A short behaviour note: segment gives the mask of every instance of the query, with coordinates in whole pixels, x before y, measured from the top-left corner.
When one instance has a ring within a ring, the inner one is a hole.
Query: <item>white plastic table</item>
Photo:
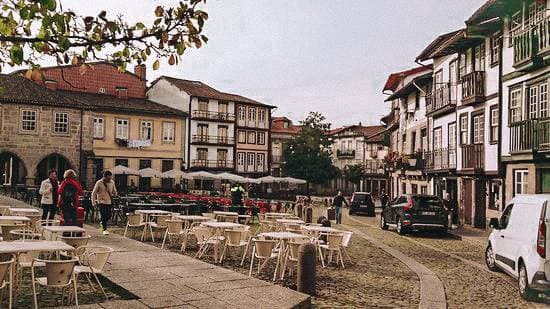
[[[190,227],[191,223],[196,222],[213,221],[214,219],[207,217],[195,215],[176,215],[175,218],[184,221],[185,227],[185,229],[188,229]]]
[[[334,233],[340,233],[344,231],[330,227],[316,226],[303,226],[302,229],[303,229],[315,232]]]
[[[208,221],[206,222],[202,222],[201,225],[204,226],[211,228],[215,230],[212,234],[211,238],[218,237],[222,236],[224,230],[226,229],[241,228],[246,226],[241,224],[230,222],[226,222]],[[217,249],[214,250],[215,263],[217,263],[218,259],[217,253]]]
[[[50,234],[50,240],[53,240],[55,235],[56,236],[62,233],[70,233],[71,237],[73,237],[77,233],[86,233],[86,229],[76,226],[43,226],[42,229],[48,231]]]
[[[277,224],[278,223],[285,224],[304,224],[306,223],[302,220],[296,219],[276,219]]]
[[[75,248],[69,245],[64,242],[60,241],[36,240],[38,241],[20,241],[4,242],[0,242],[0,254],[7,254],[11,253],[16,254],[28,252],[45,251],[51,252],[52,251],[71,251],[75,249]]]
[[[40,210],[32,208],[10,208],[10,214],[15,215],[13,214],[18,214],[33,215],[40,214]]]

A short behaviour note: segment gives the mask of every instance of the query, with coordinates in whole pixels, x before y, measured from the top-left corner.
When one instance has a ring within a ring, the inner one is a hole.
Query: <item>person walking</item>
[[[112,172],[108,171],[104,171],[102,179],[98,180],[95,184],[93,189],[91,198],[93,207],[98,207],[100,212],[101,218],[100,228],[101,228],[103,235],[109,235],[109,232],[107,230],[107,224],[111,217],[112,213],[113,201],[113,197],[118,194],[116,188],[114,181],[112,179]]]
[[[76,179],[76,172],[71,169],[64,171],[64,179],[59,187],[58,192],[58,207],[60,208],[64,221],[63,225],[68,226],[78,226],[77,213],[79,205],[79,197],[83,194],[83,190],[81,185]]]
[[[48,171],[48,178],[43,181],[42,182],[39,189],[39,193],[41,196],[41,206],[43,210],[41,219],[44,220],[48,219],[53,220],[57,211],[58,194],[58,190],[59,184],[57,176],[57,171],[52,169]]]
[[[381,207],[384,208],[387,206],[388,200],[389,199],[387,194],[386,194],[384,190],[382,190],[382,193],[380,198],[381,202]]]
[[[333,205],[335,208],[336,224],[341,224],[342,211],[341,209],[343,204],[345,204],[347,208],[349,206],[343,195],[341,191],[338,191],[337,195],[334,197],[333,201]]]
[[[233,188],[231,190],[232,205],[235,206],[243,206],[243,198],[245,190],[244,189],[240,184],[235,184]]]

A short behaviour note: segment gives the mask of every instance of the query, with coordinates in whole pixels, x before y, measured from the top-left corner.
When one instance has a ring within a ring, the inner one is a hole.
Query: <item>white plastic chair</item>
[[[347,251],[347,249],[350,243],[353,233],[354,232],[347,231],[343,231],[342,247],[344,254],[351,264],[352,263],[353,263]]]
[[[223,249],[219,262],[222,263],[225,256],[228,248],[240,248],[244,247],[244,249],[241,260],[241,266],[243,265],[249,243],[249,231],[245,230],[226,230],[225,233],[226,240]]]
[[[215,252],[215,258],[217,261],[217,255],[218,249],[224,237],[213,236],[211,230],[208,228],[203,228],[201,227],[194,230],[195,237],[197,238],[197,244],[199,245],[199,249],[195,255],[195,258],[201,258],[207,251],[210,247],[213,247]]]
[[[9,288],[9,304],[8,308],[12,309],[13,303],[13,279],[14,259],[7,260],[9,261],[0,262],[0,289]],[[2,307],[2,299],[0,299],[0,307]]]
[[[77,279],[80,274],[85,274],[89,284],[94,289],[93,285],[90,279],[90,274],[94,277],[105,297],[108,301],[108,297],[97,275],[102,273],[105,266],[111,254],[114,250],[112,248],[103,246],[90,246],[86,245],[82,246],[75,250],[75,254],[79,259],[79,265],[75,266],[75,278]]]
[[[154,242],[154,232],[164,231],[166,230],[168,226],[167,221],[171,219],[172,215],[170,214],[166,214],[168,215],[161,215],[155,216],[157,221],[155,222],[148,222],[147,224],[149,227],[150,234],[151,236],[152,242]]]
[[[78,304],[77,283],[74,270],[78,261],[77,257],[70,260],[45,260],[35,259],[31,266],[32,285],[34,302],[34,307],[38,309],[38,301],[36,285],[43,286],[49,288],[57,288],[62,290],[73,285],[75,304],[78,309]],[[46,273],[46,277],[35,277],[35,263],[44,263]],[[69,294],[68,299],[70,300],[71,296],[71,292],[69,288]],[[64,292],[61,299],[63,304]]]
[[[180,220],[167,220],[166,222],[167,226],[166,230],[164,234],[161,250],[162,248],[163,250],[167,239],[169,240],[170,244],[173,244],[179,242],[184,237],[185,233],[183,226],[184,222]]]
[[[130,213],[126,214],[127,218],[127,222],[123,237],[126,237],[127,231],[130,229],[134,230],[133,237],[135,237],[135,231],[139,229],[143,229],[146,225],[146,224],[147,223],[143,222],[141,214]],[[143,239],[143,234],[142,237]]]
[[[328,251],[328,260],[327,264],[331,264],[329,263],[332,262],[333,254],[336,253],[337,257],[336,263],[340,262],[342,267],[345,269],[342,254],[342,249],[343,233],[329,233],[327,236],[327,244],[320,244],[319,247],[324,250]]]
[[[271,259],[278,258],[280,252],[274,251],[278,241],[270,240],[263,240],[255,239],[251,241],[253,241],[254,245],[251,257],[251,262],[249,272],[249,276],[251,276],[255,258],[258,259],[258,268],[257,273],[259,274],[261,270]],[[264,260],[264,262],[260,265],[260,260]]]

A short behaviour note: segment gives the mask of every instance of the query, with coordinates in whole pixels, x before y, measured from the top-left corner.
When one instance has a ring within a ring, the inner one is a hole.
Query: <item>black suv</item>
[[[375,216],[375,206],[372,198],[370,193],[364,192],[355,192],[352,196],[350,205],[349,214],[352,215],[356,213],[364,213],[370,216]]]
[[[413,230],[435,230],[443,233],[447,233],[448,221],[448,217],[442,201],[439,197],[430,195],[421,195],[416,194],[412,195],[403,195],[398,197],[389,203],[382,211],[380,223],[381,228],[385,230],[391,225],[397,227],[397,232],[401,235]]]

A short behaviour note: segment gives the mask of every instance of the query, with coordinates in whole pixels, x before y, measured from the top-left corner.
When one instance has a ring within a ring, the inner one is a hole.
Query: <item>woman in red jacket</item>
[[[60,209],[63,216],[65,226],[78,226],[77,217],[77,210],[79,206],[79,197],[83,194],[83,190],[81,185],[76,179],[76,174],[74,170],[69,169],[65,171],[64,175],[64,179],[59,187],[58,200],[58,206]]]

